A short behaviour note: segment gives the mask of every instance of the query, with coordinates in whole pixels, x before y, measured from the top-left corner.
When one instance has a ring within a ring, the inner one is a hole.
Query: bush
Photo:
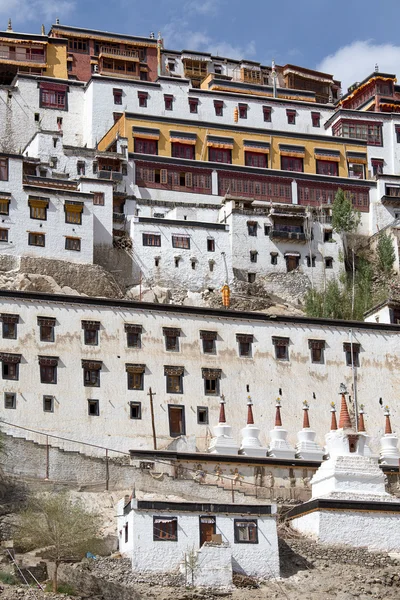
[[[19,582],[13,573],[12,573],[5,571],[0,571],[0,581],[5,584],[12,585],[17,585]]]
[[[65,583],[62,583],[57,586],[57,592],[61,594],[64,594],[70,596],[76,596],[77,594],[75,589],[70,585]],[[45,591],[48,592],[52,592],[53,590],[52,582],[48,581],[45,587]]]
[[[377,257],[379,266],[383,272],[387,274],[391,272],[395,261],[395,251],[391,237],[384,232],[381,232],[379,235],[377,247]]]

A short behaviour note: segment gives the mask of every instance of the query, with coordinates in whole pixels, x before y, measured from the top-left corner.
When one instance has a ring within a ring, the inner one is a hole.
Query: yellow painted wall
[[[46,48],[47,56],[47,64],[46,75],[52,77],[66,79],[68,78],[67,65],[67,47],[65,43],[61,44],[53,43],[48,43]]]
[[[170,130],[197,134],[195,153],[196,160],[208,161],[207,135],[232,138],[234,141],[232,153],[232,165],[245,166],[245,160],[243,140],[249,140],[270,143],[270,151],[268,159],[268,168],[281,170],[281,157],[278,145],[282,144],[305,147],[304,173],[316,174],[315,149],[327,149],[340,151],[339,177],[348,177],[348,171],[346,155],[346,145],[337,137],[338,141],[297,138],[283,135],[265,135],[239,131],[225,130],[221,128],[204,128],[195,124],[189,125],[171,122],[167,123],[155,121],[125,118],[125,114],[113,127],[99,143],[99,150],[106,150],[115,138],[117,132],[128,139],[128,152],[134,152],[134,139],[132,133],[132,126],[160,129],[160,138],[158,142],[158,155],[170,157],[172,153],[170,138]],[[352,145],[347,147],[348,151],[366,153],[365,146]]]

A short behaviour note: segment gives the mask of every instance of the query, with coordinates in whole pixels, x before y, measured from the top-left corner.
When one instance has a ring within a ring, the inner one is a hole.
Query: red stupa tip
[[[280,409],[281,407],[280,401],[278,398],[276,405],[275,428],[276,427],[280,427],[282,426],[282,422]]]
[[[390,416],[390,412],[388,408],[389,407],[386,407],[385,412],[385,435],[389,435],[392,434],[392,430]]]
[[[344,393],[342,393],[341,396],[341,406],[339,420],[339,429],[351,429],[352,426],[350,416],[348,410],[346,399]]]
[[[304,402],[303,407],[303,429],[310,428],[309,413],[309,407],[307,403],[308,402]]]
[[[220,403],[220,410],[219,419],[219,423],[226,423],[225,406],[225,401],[223,397],[222,396]]]
[[[247,419],[247,424],[250,425],[254,425],[254,418],[252,408],[252,402],[250,397],[249,395],[247,404],[248,408]]]

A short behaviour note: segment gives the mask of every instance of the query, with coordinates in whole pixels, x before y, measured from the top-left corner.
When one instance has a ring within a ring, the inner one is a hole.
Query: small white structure
[[[400,453],[398,447],[398,439],[396,435],[392,432],[389,407],[387,405],[385,408],[385,435],[381,438],[380,461],[382,464],[399,467]]]
[[[218,425],[214,427],[215,437],[211,440],[208,451],[212,454],[237,455],[239,450],[239,447],[231,435],[232,427],[226,423],[225,406],[225,401],[224,396],[221,395],[219,420]]]
[[[301,458],[305,460],[309,460],[322,461],[324,454],[323,448],[315,441],[316,432],[311,429],[309,419],[309,406],[306,400],[303,404],[303,426],[302,430],[298,432],[298,442],[296,445],[296,458]]]
[[[279,576],[279,559],[276,524],[276,505],[205,504],[188,502],[143,500],[133,498],[128,503],[122,499],[118,505],[119,548],[122,555],[131,558],[133,570],[139,572],[186,572],[187,582],[200,586],[232,586],[232,571],[246,575],[265,579]]]
[[[276,408],[275,425],[274,429],[270,431],[271,442],[270,443],[268,455],[275,458],[295,459],[295,450],[287,440],[288,431],[283,428],[280,409],[281,405],[280,399],[278,397],[276,404]]]
[[[252,408],[253,404],[250,396],[249,395],[247,404],[248,408],[247,423],[246,427],[241,430],[242,441],[239,454],[256,457],[266,457],[268,449],[262,445],[259,439],[260,429],[255,426],[253,412]]]
[[[293,509],[288,514],[293,528],[324,543],[331,544],[344,544],[357,547],[367,547],[372,550],[387,551],[400,551],[400,502],[385,491],[385,477],[376,460],[365,455],[366,436],[363,431],[353,429],[346,402],[345,393],[342,393],[339,429],[335,429],[336,419],[333,411],[332,427],[326,438],[329,459],[322,463],[311,481],[313,499]],[[361,416],[361,430],[365,428]]]

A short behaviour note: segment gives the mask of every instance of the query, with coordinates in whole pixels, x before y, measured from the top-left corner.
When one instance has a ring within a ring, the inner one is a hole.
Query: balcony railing
[[[100,46],[100,54],[105,54],[110,56],[130,59],[134,59],[139,60],[139,52],[134,50],[126,50],[118,48],[113,48],[105,46]]]
[[[46,60],[45,55],[32,53],[28,51],[25,53],[21,51],[18,52],[5,50],[0,50],[0,60],[7,60],[19,62],[30,62],[35,63],[46,64]]]
[[[116,222],[120,223],[124,223],[125,219],[125,214],[123,213],[113,212],[113,220]]]
[[[303,232],[295,232],[285,231],[277,229],[272,229],[269,235],[270,239],[280,239],[290,241],[306,242],[306,234]]]
[[[123,174],[119,172],[113,171],[103,170],[101,170],[97,172],[98,178],[103,179],[115,181],[122,181],[123,179]]]

